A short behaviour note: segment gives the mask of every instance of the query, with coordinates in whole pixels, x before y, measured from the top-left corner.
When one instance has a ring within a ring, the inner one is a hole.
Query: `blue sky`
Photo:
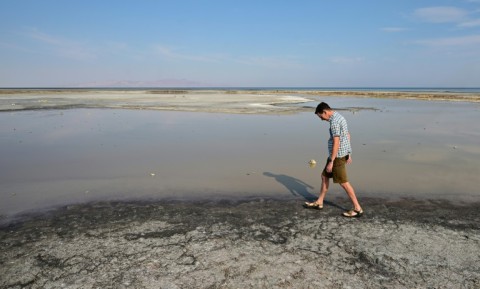
[[[131,85],[295,87],[480,87],[480,0],[376,0],[372,1],[254,0],[169,0],[114,1],[84,0],[0,0],[0,87],[84,86],[99,85],[118,85],[123,81]]]

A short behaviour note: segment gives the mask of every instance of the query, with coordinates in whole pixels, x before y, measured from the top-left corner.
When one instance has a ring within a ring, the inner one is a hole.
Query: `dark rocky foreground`
[[[346,219],[341,217],[342,207],[349,206],[345,199],[339,199],[326,204],[324,211],[303,209],[301,201],[257,200],[248,201],[124,203],[102,203],[71,206],[40,215],[30,216],[14,224],[4,225],[0,231],[0,288],[480,288],[480,204],[454,205],[446,202],[406,200],[389,202],[376,199],[362,200],[366,213],[362,219]]]

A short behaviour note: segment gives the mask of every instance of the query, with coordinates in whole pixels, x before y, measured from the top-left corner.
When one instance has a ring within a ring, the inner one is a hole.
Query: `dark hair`
[[[315,111],[315,114],[322,113],[323,113],[324,110],[331,110],[330,106],[326,103],[325,102],[321,102],[317,107]]]

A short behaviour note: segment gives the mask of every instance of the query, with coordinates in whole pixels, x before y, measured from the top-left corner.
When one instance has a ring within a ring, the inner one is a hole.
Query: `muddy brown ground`
[[[238,201],[184,202],[177,201],[114,203],[97,203],[67,206],[47,213],[27,216],[13,223],[3,225],[0,231],[0,243],[2,250],[0,261],[0,288],[480,288],[480,219],[479,204],[454,204],[442,201],[362,199],[366,214],[361,219],[347,219],[340,216],[343,209],[349,208],[348,200],[339,198],[328,202],[323,211],[304,209],[301,201],[258,199]]]

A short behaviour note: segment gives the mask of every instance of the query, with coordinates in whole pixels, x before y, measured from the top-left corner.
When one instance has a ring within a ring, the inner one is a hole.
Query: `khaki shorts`
[[[326,172],[326,167],[330,161],[329,157],[328,159],[324,169],[322,173],[322,175],[328,178],[333,178],[333,182],[336,183],[340,183],[340,184],[348,182],[347,174],[346,169],[346,162],[349,156],[347,156],[340,158],[336,158],[334,161],[332,172],[329,172],[331,173]]]

